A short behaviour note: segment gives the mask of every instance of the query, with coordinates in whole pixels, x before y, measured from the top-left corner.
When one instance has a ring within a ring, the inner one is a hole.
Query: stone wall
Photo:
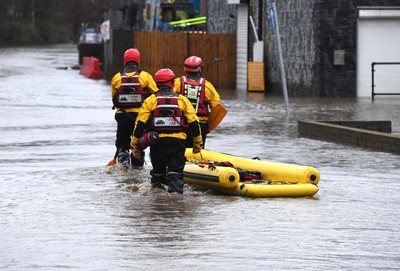
[[[399,0],[341,0],[329,1],[319,0],[316,4],[317,16],[320,26],[318,36],[320,47],[320,75],[321,89],[320,96],[327,96],[331,97],[340,96],[356,96],[356,69],[357,25],[358,7],[363,6],[400,6]],[[342,66],[333,65],[334,50],[345,50],[345,64]]]
[[[231,34],[236,33],[236,5],[227,4],[226,0],[219,1],[209,0],[207,2],[207,32],[213,34],[213,33],[224,34]]]
[[[320,85],[319,70],[320,63],[319,54],[318,26],[315,9],[315,0],[289,0],[285,1],[277,1],[276,3],[281,41],[288,91],[289,96],[298,96],[302,97],[319,96]],[[264,39],[265,45],[265,59],[267,74],[267,88],[274,92],[281,92],[282,87],[281,82],[281,76],[278,58],[277,38],[276,31],[271,29],[268,16],[265,16]],[[268,6],[272,1],[268,1],[267,5],[262,8],[267,11]]]
[[[283,53],[289,96],[300,97],[352,97],[356,95],[356,49],[357,7],[364,6],[400,6],[399,0],[287,0],[285,1],[276,1]],[[267,74],[267,88],[273,93],[282,93],[280,73],[276,44],[276,32],[271,30],[266,10],[273,0],[267,0],[263,7],[265,19],[264,33],[265,49],[265,59]],[[345,58],[344,65],[334,65],[334,50],[344,50]]]

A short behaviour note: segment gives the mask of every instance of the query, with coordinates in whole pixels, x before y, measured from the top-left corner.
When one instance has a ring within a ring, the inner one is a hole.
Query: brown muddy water
[[[272,98],[259,93],[236,93],[232,91],[221,91],[222,101],[228,110],[228,115],[217,129],[210,134],[207,140],[207,149],[250,158],[313,166],[321,172],[320,190],[314,197],[298,198],[262,198],[256,199],[221,195],[207,191],[196,191],[186,186],[184,196],[149,189],[150,163],[148,157],[144,170],[126,170],[105,165],[113,158],[116,123],[111,108],[110,85],[104,80],[96,81],[80,76],[77,71],[70,68],[77,63],[78,55],[75,44],[35,48],[0,48],[0,132],[0,194],[0,269],[9,270],[320,270],[400,270],[400,199],[400,158],[392,154],[300,137],[297,133],[297,121],[305,119],[366,120],[392,120],[393,132],[400,133],[400,97],[377,97],[373,103],[370,98],[289,99],[291,112],[286,115],[283,97]]]

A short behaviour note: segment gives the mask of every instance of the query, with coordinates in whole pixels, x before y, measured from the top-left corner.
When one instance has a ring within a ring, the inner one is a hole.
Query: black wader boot
[[[166,177],[168,188],[168,192],[176,192],[182,194],[183,194],[184,183],[183,180],[183,175],[182,173],[172,172],[168,172],[167,176]]]
[[[133,157],[133,156],[132,152],[130,156],[131,165],[134,167],[143,167],[145,160],[144,162],[144,158],[145,154],[143,150],[140,150],[141,154],[140,158],[136,159],[138,158]]]
[[[130,155],[129,154],[129,150],[120,148],[118,151],[117,158],[117,160],[119,164],[123,164],[125,163],[129,164],[129,159]]]
[[[153,172],[153,170],[150,171],[151,179],[151,184],[153,188],[163,188],[164,190],[163,184],[166,185],[165,174],[158,174]]]

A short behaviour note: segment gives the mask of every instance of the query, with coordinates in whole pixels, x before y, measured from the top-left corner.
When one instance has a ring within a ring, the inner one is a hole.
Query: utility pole
[[[281,39],[279,29],[279,25],[277,16],[275,0],[274,2],[273,0],[272,5],[269,6],[268,11],[270,19],[271,28],[276,31],[276,38],[278,53],[279,60],[281,72],[281,78],[286,109],[286,113],[288,116],[289,112],[289,105],[287,87],[286,77],[283,58],[282,52]]]

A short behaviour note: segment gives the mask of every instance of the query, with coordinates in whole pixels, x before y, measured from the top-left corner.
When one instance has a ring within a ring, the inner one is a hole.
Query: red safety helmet
[[[184,71],[187,72],[201,72],[202,64],[202,59],[199,57],[195,56],[191,56],[187,58],[184,63]]]
[[[124,54],[124,64],[125,66],[127,62],[132,61],[137,63],[138,65],[140,62],[140,53],[137,49],[133,48],[126,50]]]
[[[175,75],[173,71],[171,69],[167,68],[165,68],[158,70],[155,74],[154,79],[158,87],[159,86],[167,86],[171,88],[175,87],[174,86],[174,81]]]

